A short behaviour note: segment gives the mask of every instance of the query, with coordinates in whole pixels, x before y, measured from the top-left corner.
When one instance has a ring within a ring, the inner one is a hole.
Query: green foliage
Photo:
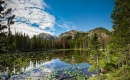
[[[13,18],[16,16],[14,15],[9,16],[11,12],[12,9],[11,8],[6,11],[4,11],[4,7],[2,5],[6,2],[2,0],[0,0],[0,53],[7,50],[7,46],[10,46],[8,45],[7,45],[7,41],[8,39],[6,38],[10,36],[10,25],[13,24],[14,24]],[[8,29],[8,32],[3,31],[6,29]],[[5,24],[5,20],[7,23],[8,24]]]
[[[100,65],[101,70],[100,77],[101,80],[130,80],[130,56],[129,58],[130,54],[130,24],[130,1],[128,0],[115,0],[115,6],[111,16],[113,20],[113,27],[112,36],[109,43],[106,48],[102,55],[102,57],[99,62],[100,62],[101,66]],[[96,79],[96,77],[92,77],[91,79]]]
[[[61,75],[62,74],[64,75],[61,78],[62,79],[67,79],[65,78],[69,77],[69,79],[76,78],[74,79],[82,80],[86,80],[88,77],[86,71],[89,66],[89,65],[85,63],[84,65],[83,60],[84,62],[88,61],[85,59],[88,57],[86,53],[86,51],[82,51],[78,50],[75,51],[71,50],[63,50],[61,51],[48,51],[42,52],[44,51],[38,52],[32,52],[16,53],[6,54],[8,53],[4,54],[0,54],[0,72],[3,72],[7,71],[9,72],[11,76],[16,77],[22,76],[23,75],[21,74],[26,75],[26,73],[26,71],[25,71],[27,67],[30,67],[30,63],[34,62],[33,63],[33,67],[37,66],[36,65],[36,64],[40,64],[42,65],[40,67],[36,67],[36,69],[33,70],[43,71],[47,69],[44,68],[49,68],[45,65],[43,65],[40,63],[44,63],[49,61],[53,59],[53,60],[59,58],[62,62],[64,64],[59,66],[63,66],[59,68],[58,65],[52,72],[48,73],[47,74],[49,74],[48,77],[49,79],[60,78]],[[30,72],[35,72],[32,70],[34,69],[27,71],[27,73],[30,74],[32,73]],[[15,67],[15,74],[13,71]],[[42,76],[47,75],[45,74],[41,74],[44,75]],[[73,65],[68,65],[68,64],[72,64]],[[83,65],[81,64],[79,63],[83,63]],[[76,65],[79,64],[81,65]],[[8,66],[8,71],[7,69]],[[46,73],[46,71],[44,72]],[[64,55],[66,56],[63,56]],[[57,66],[57,63],[56,64]],[[49,64],[48,65],[49,67]],[[51,67],[51,64],[50,65]],[[47,76],[46,77],[47,79]],[[32,78],[33,80],[33,77]]]
[[[113,64],[117,65],[118,68],[122,67],[124,65],[128,65],[129,62],[126,62],[130,59],[128,59],[128,55],[130,55],[129,51],[128,46],[130,43],[130,35],[129,37],[130,31],[130,22],[129,24],[130,16],[130,12],[128,12],[130,9],[130,4],[129,0],[121,1],[123,0],[116,0],[115,3],[116,5],[111,16],[113,19],[113,27],[114,33],[113,31],[112,37],[110,43],[111,49],[110,49],[113,54],[114,58],[113,56],[113,60],[115,63]]]
[[[111,34],[110,31],[103,27],[98,27],[94,29],[89,31],[89,32],[100,33],[102,33],[100,32],[107,34],[105,35],[110,35]]]
[[[118,69],[117,70],[115,73],[114,77],[116,77],[120,80],[130,80],[130,74],[129,76],[130,72],[130,66],[126,65],[124,65]]]
[[[98,68],[94,65],[93,65],[87,70],[90,72],[92,72],[96,70]]]
[[[98,51],[99,47],[99,43],[97,34],[95,33],[93,33],[95,34],[90,37],[90,42],[89,47],[93,53],[93,51]]]
[[[100,44],[98,40],[98,37],[96,33],[94,33],[90,38],[89,46],[90,50],[89,49],[90,55],[91,64],[94,66],[90,67],[89,71],[90,69],[90,71],[95,69],[96,70],[97,68],[97,79],[101,79],[99,78],[100,74],[100,68],[101,70],[100,66],[100,62],[99,62],[101,55],[100,48]]]
[[[77,32],[73,30],[72,33],[75,35],[71,35],[71,33],[69,33],[67,34],[71,36],[65,36],[60,39],[52,40],[44,40],[41,38],[37,36],[34,36],[31,38],[27,35],[21,33],[17,33],[16,31],[15,35],[12,35],[10,29],[10,25],[14,23],[12,20],[15,16],[14,15],[7,18],[8,23],[5,25],[0,24],[0,52],[1,52],[8,49],[8,50],[12,52],[13,51],[19,52],[24,51],[36,51],[54,49],[80,49],[80,50],[88,48],[86,49],[89,51],[90,55],[89,57],[90,61],[89,61],[92,65],[89,70],[89,71],[93,71],[97,69],[98,74],[89,79],[96,80],[98,75],[98,80],[99,79],[104,80],[130,80],[130,55],[130,0],[115,0],[115,6],[111,16],[113,20],[113,28],[112,32],[111,32],[106,29],[102,27],[96,28],[95,29],[90,31],[87,33]],[[3,9],[3,7],[1,6],[4,2],[0,0],[0,19],[1,17],[0,23],[1,23],[3,18],[5,18],[6,17],[2,15],[5,14],[5,15],[11,11],[11,9],[8,10],[4,13],[2,13]],[[12,63],[13,64],[17,63],[19,64],[15,66],[27,65],[25,64],[21,61],[23,61],[23,58],[19,58]],[[8,56],[9,55],[5,56],[4,57],[6,61],[5,66],[9,64],[11,62],[6,60]],[[8,34],[2,30],[4,30],[5,29],[8,28]],[[15,60],[12,58],[8,58],[13,60]],[[111,34],[111,38],[110,36]],[[110,37],[110,41],[109,39]]]
[[[105,48],[108,44],[109,41],[111,37],[111,32],[108,30],[102,27],[97,27],[99,28],[96,28],[92,30],[91,29],[88,33],[89,38],[90,37],[96,33],[98,37],[98,41],[100,42],[101,46],[100,45],[101,49],[105,49]]]

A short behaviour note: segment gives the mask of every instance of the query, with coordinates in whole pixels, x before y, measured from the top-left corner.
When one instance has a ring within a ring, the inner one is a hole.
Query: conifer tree
[[[113,29],[114,31],[112,36],[111,43],[115,45],[111,46],[113,47],[115,55],[119,56],[118,57],[117,59],[118,61],[117,66],[120,67],[126,64],[128,62],[126,62],[127,60],[125,59],[129,57],[127,57],[129,52],[130,38],[130,0],[116,0],[115,3],[116,5],[114,9],[111,18],[112,16],[113,22]]]
[[[6,50],[7,41],[6,43],[7,39],[6,41],[7,38],[10,34],[10,25],[13,24],[14,24],[13,17],[14,19],[15,15],[11,15],[10,17],[11,11],[12,9],[11,8],[6,11],[4,10],[4,6],[2,5],[6,2],[1,0],[0,1],[0,52],[4,51],[5,50]],[[8,29],[8,32],[3,31],[6,29]],[[6,22],[8,24],[5,24],[5,20]]]
[[[96,69],[98,69],[97,73],[99,74],[97,75],[98,77],[99,80],[100,72],[100,64],[99,63],[100,53],[99,48],[100,50],[100,44],[98,40],[98,37],[96,33],[94,33],[90,38],[89,46],[90,52],[90,58],[93,58],[91,59],[95,61],[92,61],[92,64],[96,66]]]
[[[130,80],[130,75],[129,77],[130,71],[130,66],[129,68],[130,60],[130,45],[129,47],[130,43],[130,0],[115,0],[115,6],[111,16],[113,20],[113,25],[112,29],[113,27],[112,36],[110,42],[110,43],[107,48],[107,61],[108,61],[106,65],[107,69],[109,68],[109,71],[113,71],[113,73],[113,74],[115,74],[110,76],[114,78],[112,79],[119,80]]]

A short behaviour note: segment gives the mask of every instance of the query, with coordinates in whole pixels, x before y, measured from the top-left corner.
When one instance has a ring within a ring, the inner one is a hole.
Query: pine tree
[[[109,71],[113,71],[113,73],[114,75],[111,74],[111,77],[113,77],[113,79],[118,80],[130,80],[130,75],[129,77],[130,71],[130,66],[129,68],[130,60],[130,45],[129,47],[130,43],[130,0],[115,0],[115,6],[111,16],[113,20],[113,25],[112,29],[113,27],[112,36],[110,42],[110,43],[107,48],[106,59],[107,57],[107,62],[106,66]]]
[[[13,10],[11,8],[6,11],[4,11],[4,9],[3,5],[5,2],[1,0],[0,1],[0,52],[4,51],[5,49],[6,51],[6,44],[7,46],[6,42],[7,44],[6,40],[8,36],[10,33],[10,25],[15,23],[14,22],[12,19],[16,16],[14,15],[9,16],[7,15],[11,14],[11,10]],[[6,29],[7,29],[8,27],[8,32],[3,31]],[[5,19],[7,22],[7,24],[4,23]]]
[[[116,0],[115,3],[116,5],[114,9],[111,18],[112,16],[113,22],[113,30],[114,30],[111,42],[113,45],[114,43],[113,50],[114,48],[114,52],[117,56],[118,54],[118,59],[117,59],[118,61],[117,66],[120,67],[127,63],[126,61],[128,61],[125,59],[129,57],[127,57],[129,52],[129,47],[128,47],[130,44],[130,0]]]
[[[100,44],[98,40],[98,37],[96,33],[94,33],[90,38],[89,46],[90,52],[90,57],[92,60],[92,64],[96,66],[95,68],[98,69],[97,73],[99,74],[97,75],[99,80],[100,72],[100,64],[99,63],[100,53],[99,49],[100,51]]]

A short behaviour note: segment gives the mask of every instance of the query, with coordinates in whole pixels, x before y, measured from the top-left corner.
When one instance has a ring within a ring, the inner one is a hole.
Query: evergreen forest
[[[35,35],[31,37],[25,33],[20,32],[22,33],[16,31],[13,35],[10,29],[15,23],[13,20],[15,18],[15,14],[13,15],[10,14],[12,10],[11,8],[4,12],[3,13],[4,9],[1,5],[5,2],[1,0],[0,1],[0,49],[0,54],[8,54],[26,52],[49,51],[47,50],[62,50],[60,49],[66,50],[64,49],[71,50],[86,50],[89,54],[88,63],[92,65],[89,69],[89,71],[93,71],[97,70],[97,74],[93,76],[89,77],[89,79],[87,80],[130,80],[130,0],[115,0],[115,6],[111,14],[112,22],[113,26],[111,31],[108,30],[103,27],[98,27],[94,29],[87,32],[80,32],[73,30],[72,29],[72,33],[73,31],[77,32],[72,36],[65,36],[58,38],[60,37],[53,39],[44,39],[37,35]],[[6,20],[6,24],[2,24],[2,22],[5,22]],[[0,60],[0,64],[4,64],[1,62]]]

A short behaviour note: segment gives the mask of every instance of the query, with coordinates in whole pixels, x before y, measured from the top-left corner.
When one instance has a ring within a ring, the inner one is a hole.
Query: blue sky
[[[47,33],[58,36],[60,34],[67,31],[76,29],[74,30],[84,31],[86,32],[93,29],[97,27],[104,27],[108,29],[109,30],[111,30],[112,26],[112,20],[110,16],[114,7],[114,0],[36,0],[8,0],[7,2],[6,0],[7,7],[6,5],[7,10],[8,8],[12,8],[12,14],[14,14],[16,15],[15,20],[14,18],[15,24],[13,25],[11,25],[11,30],[13,34],[16,31],[24,33],[25,33],[31,36],[40,34],[41,33]]]
[[[110,16],[111,16],[111,13],[114,7],[114,0],[44,0],[45,2],[49,7],[49,9],[47,10],[49,13],[54,15],[56,19],[57,24],[58,22],[60,23],[61,21],[66,22],[70,22],[70,24],[71,22],[70,30],[73,29],[74,29],[82,31],[88,31],[97,27],[104,27],[108,29],[109,30],[111,30],[112,24],[112,20]],[[67,31],[67,29],[62,27],[57,27],[56,23],[55,26],[55,34],[58,35],[63,32]],[[72,27],[71,27],[72,25],[73,26],[75,27]]]

